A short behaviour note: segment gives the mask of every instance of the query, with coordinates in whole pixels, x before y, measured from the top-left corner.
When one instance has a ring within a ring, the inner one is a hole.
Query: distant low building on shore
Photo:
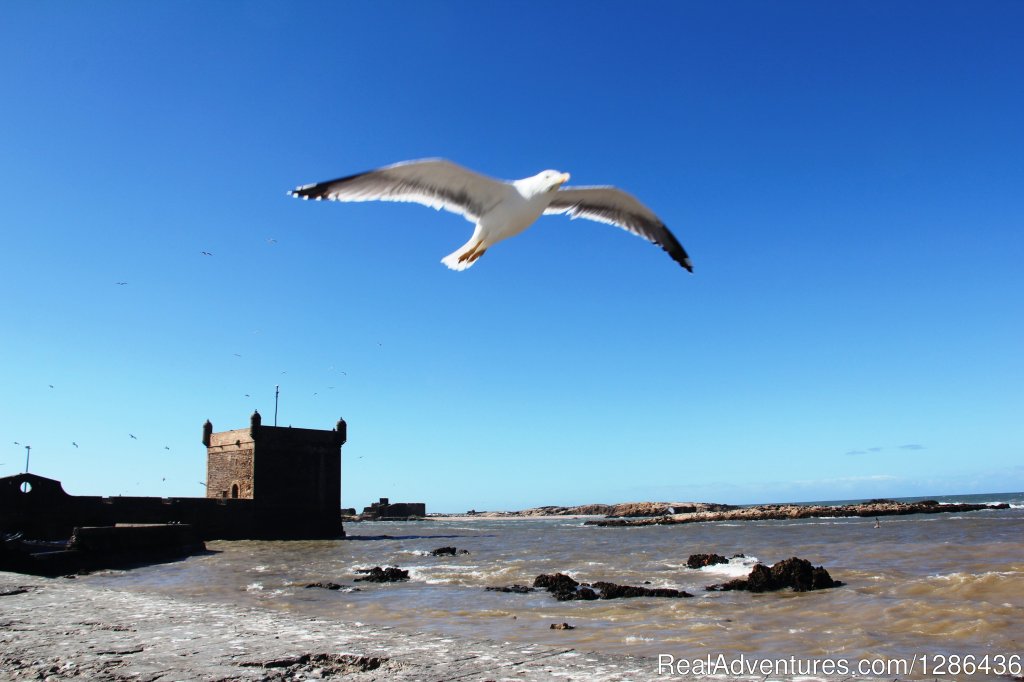
[[[390,503],[389,498],[380,498],[378,502],[374,502],[369,506],[364,508],[359,520],[395,520],[413,518],[422,518],[426,516],[425,503],[420,502],[412,503]]]

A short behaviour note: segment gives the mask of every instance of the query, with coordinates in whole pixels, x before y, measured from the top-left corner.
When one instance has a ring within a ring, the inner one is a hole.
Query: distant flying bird
[[[131,439],[135,439],[137,440],[136,436],[132,435],[134,434],[129,434],[129,435]]]
[[[18,442],[13,442],[14,445],[20,445],[20,443]]]
[[[250,396],[250,394],[246,394],[243,396],[249,398]]]
[[[268,244],[273,244],[277,243],[277,240],[272,238],[269,238],[266,240]]]
[[[242,357],[241,354],[236,353],[232,354],[236,357]]]
[[[210,256],[214,255],[210,252],[206,251],[201,251],[201,254],[205,256]]]
[[[50,383],[49,388],[53,389],[54,387],[55,386],[51,384]]]
[[[78,446],[77,442],[72,442],[72,445],[77,448],[79,448],[79,444]]]
[[[115,283],[115,284],[120,285],[127,285],[128,283],[123,281],[120,281]]]
[[[296,198],[350,202],[371,201],[413,202],[462,215],[476,226],[469,241],[457,250],[442,259],[441,263],[454,270],[466,270],[492,246],[527,229],[543,214],[568,214],[573,218],[584,218],[618,226],[659,246],[684,268],[692,273],[692,261],[677,239],[654,213],[630,194],[610,186],[562,187],[570,178],[568,173],[546,170],[534,176],[509,182],[496,180],[442,159],[426,159],[399,163],[374,170],[320,183],[300,186],[288,193]]]
[[[169,446],[164,446],[165,451],[166,450],[170,450]]]

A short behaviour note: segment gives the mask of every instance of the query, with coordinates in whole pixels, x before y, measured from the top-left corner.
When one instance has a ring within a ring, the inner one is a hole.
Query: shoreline
[[[656,659],[587,652],[557,645],[558,631],[552,630],[552,646],[466,639],[296,614],[92,586],[84,579],[44,579],[0,571],[0,621],[0,675],[5,679],[161,680],[280,680],[343,676],[347,680],[483,680],[508,679],[537,682],[560,678],[611,682],[658,678]]]

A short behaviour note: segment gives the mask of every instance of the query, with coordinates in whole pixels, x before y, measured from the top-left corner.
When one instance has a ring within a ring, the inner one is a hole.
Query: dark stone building
[[[426,516],[425,503],[391,503],[388,498],[380,498],[378,502],[374,502],[370,506],[363,509],[360,520],[397,520],[413,518],[422,518]]]
[[[347,424],[340,419],[333,431],[263,426],[258,412],[252,415],[250,428],[214,433],[209,421],[204,425],[203,442],[207,447],[207,498],[188,498],[69,496],[58,481],[30,474],[0,478],[0,532],[23,532],[25,536],[43,539],[68,539],[75,526],[103,526],[131,523],[186,523],[194,526],[203,539],[304,539],[344,537],[340,515],[341,449],[347,438]]]

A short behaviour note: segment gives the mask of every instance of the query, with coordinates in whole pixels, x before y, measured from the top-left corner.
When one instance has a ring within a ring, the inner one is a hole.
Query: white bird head
[[[536,175],[526,179],[528,184],[535,194],[557,191],[562,185],[570,179],[570,174],[548,169],[541,172]]]

